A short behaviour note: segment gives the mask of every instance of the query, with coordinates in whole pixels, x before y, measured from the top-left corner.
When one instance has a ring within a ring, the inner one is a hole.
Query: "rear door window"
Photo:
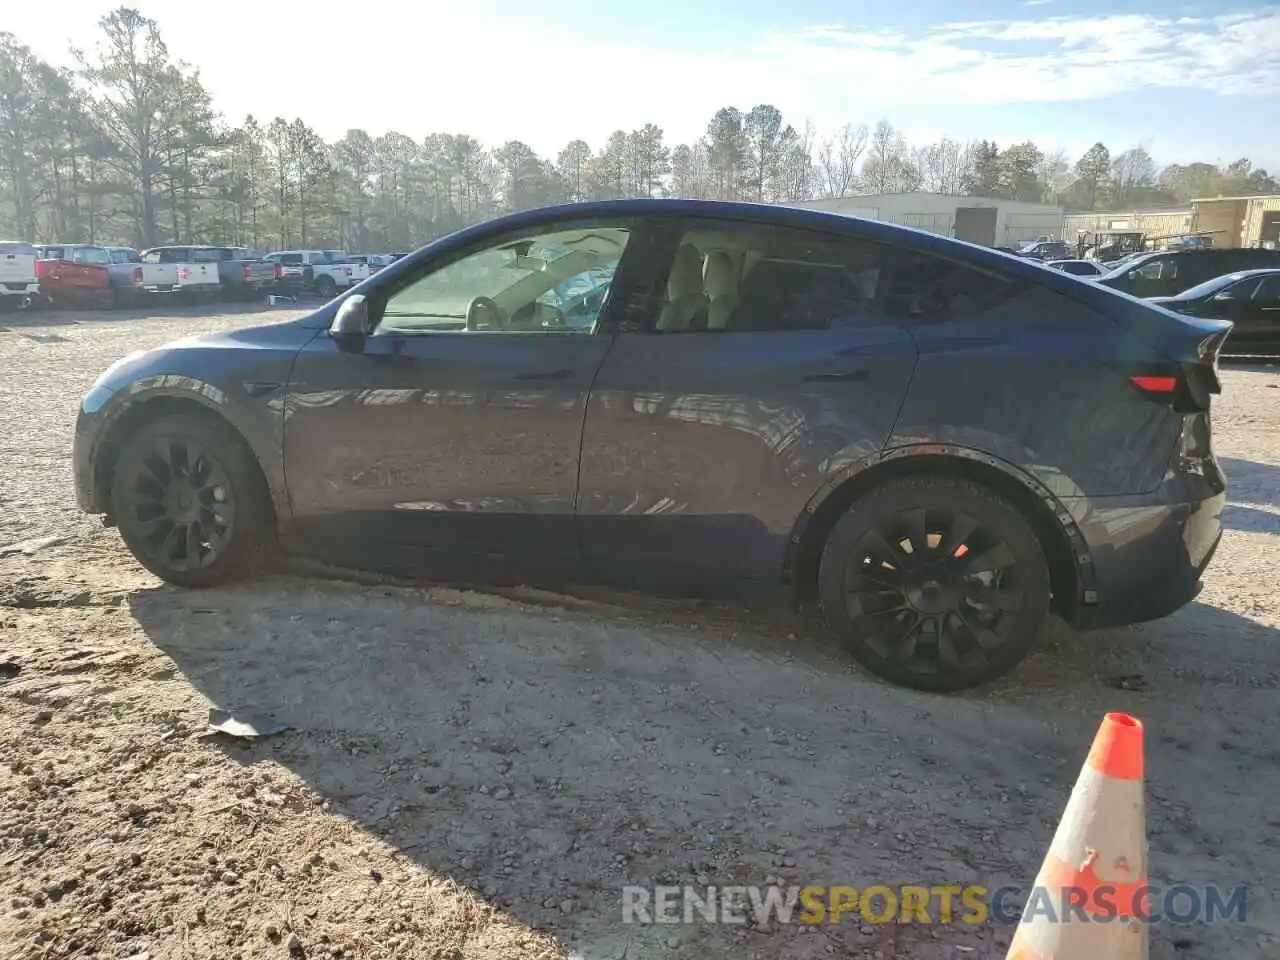
[[[656,332],[748,332],[818,330],[871,322],[888,262],[889,247],[866,240],[763,225],[708,220],[691,224],[677,233],[673,259],[660,287],[667,292],[655,325]],[[582,286],[609,284],[608,277],[583,277]]]
[[[992,270],[917,251],[900,250],[896,258],[885,310],[890,316],[916,322],[958,318],[983,312],[994,307],[1013,296],[1021,286],[1015,280]]]

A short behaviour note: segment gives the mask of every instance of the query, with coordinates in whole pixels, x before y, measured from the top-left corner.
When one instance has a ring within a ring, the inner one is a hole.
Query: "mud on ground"
[[[76,514],[69,483],[69,440],[78,399],[99,371],[122,354],[183,335],[291,316],[282,310],[220,314],[189,310],[162,315],[4,318],[0,346],[0,545],[61,536],[62,542],[0,554],[0,958],[412,958],[905,957],[1002,957],[1012,930],[1002,926],[805,925],[623,925],[620,889],[630,884],[1028,884],[1039,865],[1102,712],[1131,710],[1148,724],[1148,822],[1152,882],[1250,888],[1245,923],[1156,927],[1151,955],[1158,959],[1280,956],[1280,908],[1272,894],[1280,868],[1280,693],[1280,376],[1265,368],[1230,370],[1215,415],[1215,442],[1232,482],[1227,534],[1198,602],[1158,624],[1081,636],[1055,624],[1034,657],[1009,679],[977,694],[938,698],[895,689],[862,675],[807,625],[710,607],[594,595],[590,599],[364,586],[287,575],[206,593],[166,589],[131,561],[114,532]],[[271,712],[294,729],[252,744],[205,735],[209,706]]]

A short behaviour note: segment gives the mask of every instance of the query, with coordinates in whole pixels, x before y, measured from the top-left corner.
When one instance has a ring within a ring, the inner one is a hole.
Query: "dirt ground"
[[[861,675],[809,625],[693,604],[356,585],[284,574],[232,588],[190,593],[163,587],[129,558],[115,533],[76,513],[69,481],[70,438],[78,398],[108,362],[178,336],[293,316],[282,309],[219,314],[193,309],[164,315],[0,318],[0,546],[54,536],[64,541],[0,554],[0,958],[468,958],[852,957],[1003,958],[1010,927],[875,925],[859,920],[820,925],[623,924],[620,890],[630,884],[1030,884],[1103,711],[1128,710],[1146,721],[1151,882],[1249,888],[1245,922],[1155,926],[1155,960],[1280,957],[1280,813],[1280,598],[1280,375],[1272,368],[1231,369],[1215,412],[1216,444],[1232,483],[1227,534],[1199,601],[1161,623],[1082,636],[1056,624],[1030,662],[994,688],[954,698],[912,694]],[[293,729],[252,743],[206,735],[210,706],[273,714]]]

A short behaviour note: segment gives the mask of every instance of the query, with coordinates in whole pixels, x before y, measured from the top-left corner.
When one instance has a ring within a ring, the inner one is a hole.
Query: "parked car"
[[[1050,260],[1060,260],[1072,257],[1074,250],[1063,241],[1041,240],[1031,243],[1025,244],[1016,251],[1017,255],[1025,258],[1043,261]]]
[[[398,253],[394,253],[390,255],[390,261],[393,263],[411,254],[404,252],[400,252]]]
[[[1029,652],[1051,611],[1081,628],[1163,618],[1192,599],[1220,538],[1226,482],[1210,447],[1209,412],[1229,323],[1188,317],[1004,254],[902,227],[810,210],[708,201],[648,199],[576,204],[513,214],[437,240],[299,320],[189,339],[130,356],[105,370],[83,399],[74,436],[74,481],[80,507],[115,524],[139,561],[167,582],[197,588],[248,575],[271,542],[323,561],[407,576],[548,583],[597,578],[655,589],[787,585],[798,601],[813,596],[856,660],[893,682],[928,690],[961,690],[1007,672]],[[606,272],[613,278],[599,308],[568,317],[542,295]]]
[[[393,262],[393,258],[387,255],[371,254],[354,254],[348,256],[347,261],[355,263],[362,263],[368,266],[370,274],[374,273]]]
[[[251,300],[264,298],[275,288],[280,272],[279,265],[265,259],[261,253],[242,247],[215,247],[208,248],[217,259],[217,267],[221,294],[227,300]]]
[[[1225,353],[1236,355],[1280,356],[1280,268],[1245,271],[1226,275],[1195,286],[1175,296],[1148,298],[1150,302],[1189,316],[1230,321],[1234,328],[1224,348]]]
[[[1045,266],[1071,275],[1088,279],[1094,279],[1106,272],[1103,266],[1096,261],[1079,259],[1065,259],[1063,260],[1052,260],[1045,262]]]
[[[1098,283],[1139,297],[1173,296],[1204,282],[1229,273],[1255,269],[1280,268],[1280,251],[1237,248],[1192,248],[1180,250],[1159,251],[1137,256],[1098,278]]]
[[[145,294],[142,285],[143,272],[141,268],[141,255],[136,248],[121,246],[106,246],[106,250],[110,259],[109,274],[113,292],[113,300],[116,305],[125,306],[136,304]]]
[[[345,254],[334,251],[304,250],[300,251],[283,251],[267,255],[267,260],[280,265],[278,286],[282,293],[294,294],[304,291],[314,293],[328,299],[368,278],[370,269],[366,264],[347,262]]]
[[[180,298],[212,298],[220,295],[222,288],[219,268],[220,256],[217,248],[200,245],[172,245],[152,248],[141,254],[142,278],[141,287],[149,294],[170,294]]]
[[[89,244],[43,244],[36,247],[38,258],[36,264],[41,300],[51,306],[105,309],[116,304],[111,278],[111,259],[106,247]]]
[[[39,293],[39,279],[36,266],[38,253],[35,245],[19,241],[0,241],[0,312],[10,311],[26,304]]]

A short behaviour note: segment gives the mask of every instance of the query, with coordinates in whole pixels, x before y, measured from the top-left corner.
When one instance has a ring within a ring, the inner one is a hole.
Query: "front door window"
[[[612,277],[628,242],[629,230],[616,226],[587,226],[503,241],[436,269],[388,296],[377,332],[383,335],[423,335],[447,333],[593,333],[608,299]]]

